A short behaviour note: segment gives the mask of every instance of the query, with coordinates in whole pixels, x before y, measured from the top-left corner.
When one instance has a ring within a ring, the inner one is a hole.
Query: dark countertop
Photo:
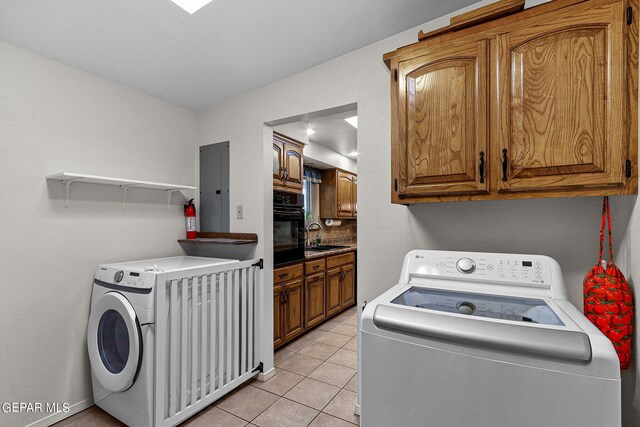
[[[305,258],[306,260],[324,257],[339,254],[350,252],[357,250],[357,243],[340,243],[335,245],[348,246],[345,248],[341,248],[324,251],[305,251]]]

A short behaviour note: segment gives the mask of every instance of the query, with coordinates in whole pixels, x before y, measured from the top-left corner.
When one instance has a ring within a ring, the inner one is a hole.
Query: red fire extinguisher
[[[184,208],[186,227],[186,239],[197,239],[196,224],[196,211],[194,203],[194,199],[190,199],[184,206]]]

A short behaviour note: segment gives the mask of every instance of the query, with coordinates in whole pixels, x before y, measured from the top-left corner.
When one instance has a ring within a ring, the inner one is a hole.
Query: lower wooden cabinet
[[[355,304],[355,252],[317,258],[306,262],[286,266],[274,270],[274,348],[280,347],[305,331],[316,326],[334,315]]]
[[[311,275],[305,278],[304,317],[304,321],[305,329],[312,327],[321,322],[326,318],[325,301],[325,276],[324,271],[320,273]]]
[[[341,288],[341,308],[345,308],[349,307],[355,303],[355,271],[354,264],[352,263],[342,267],[342,280],[340,290]]]
[[[283,326],[282,307],[284,299],[283,292],[283,286],[274,286],[273,295],[273,331],[274,347],[278,347],[280,345],[284,342],[283,331]]]
[[[342,305],[341,303],[342,269],[338,267],[327,270],[326,278],[327,284],[327,295],[326,302],[327,316],[330,316],[340,311]]]
[[[284,286],[284,298],[283,309],[284,313],[283,332],[284,341],[288,341],[303,332],[304,328],[304,320],[303,309],[304,305],[303,292],[303,279],[297,279]]]

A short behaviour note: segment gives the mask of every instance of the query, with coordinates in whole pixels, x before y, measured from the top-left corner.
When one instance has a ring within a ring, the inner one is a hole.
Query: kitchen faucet
[[[320,223],[316,222],[311,222],[310,224],[305,227],[306,235],[307,235],[306,242],[306,247],[310,247],[311,245],[310,239],[309,238],[309,234],[311,227],[315,225],[318,227],[319,227],[317,238],[319,238],[319,232],[322,231],[322,226]]]

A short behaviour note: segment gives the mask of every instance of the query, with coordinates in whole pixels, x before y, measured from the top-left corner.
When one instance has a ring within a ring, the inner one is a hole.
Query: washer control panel
[[[530,286],[549,287],[552,283],[551,259],[544,256],[480,253],[472,253],[433,251],[412,251],[409,258],[406,273],[431,276],[445,276],[455,278],[464,278],[471,280],[501,282],[508,282]]]
[[[130,271],[104,267],[100,267],[96,274],[95,278],[98,280],[108,284],[141,289],[147,289],[152,288],[155,280],[154,275],[151,273]]]

